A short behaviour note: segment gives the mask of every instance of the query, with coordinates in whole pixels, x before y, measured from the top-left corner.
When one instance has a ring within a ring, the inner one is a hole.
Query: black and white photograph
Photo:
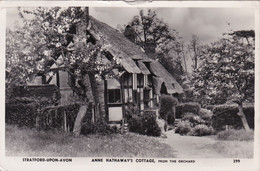
[[[99,163],[103,165],[114,163],[122,163],[137,165],[145,164],[176,167],[176,165],[191,166],[202,159],[222,159],[238,164],[253,161],[259,154],[255,151],[257,126],[256,99],[256,55],[259,51],[258,32],[259,22],[256,18],[259,11],[257,4],[238,7],[189,6],[179,7],[172,5],[165,6],[147,5],[124,6],[76,5],[39,5],[35,3],[28,6],[18,5],[4,8],[5,12],[4,67],[3,71],[5,76],[3,106],[4,148],[3,155],[7,158],[15,158],[24,163],[61,163],[73,163],[73,159],[87,160],[89,165]],[[3,165],[3,170],[10,170]]]

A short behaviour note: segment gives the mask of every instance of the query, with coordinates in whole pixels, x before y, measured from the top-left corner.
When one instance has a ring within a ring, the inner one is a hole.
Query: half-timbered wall
[[[123,76],[123,88],[122,92],[124,93],[124,103],[133,102],[139,106],[140,110],[144,110],[146,108],[150,108],[154,106],[153,98],[152,81],[152,76],[144,74],[137,74],[125,73]]]
[[[125,73],[122,77],[123,86],[124,98],[124,103],[132,102],[133,98],[133,90],[132,92],[133,88],[132,90],[133,85],[132,83],[133,79],[131,74],[129,73]]]
[[[144,110],[144,97],[143,93],[144,81],[144,75],[142,74],[138,74],[137,76],[138,86],[137,84],[138,89],[137,90],[139,94],[139,99],[140,97],[139,101],[140,99],[140,105],[139,103],[140,107],[140,110]]]

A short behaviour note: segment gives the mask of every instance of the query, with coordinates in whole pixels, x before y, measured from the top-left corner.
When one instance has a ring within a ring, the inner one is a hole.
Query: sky
[[[223,33],[226,33],[231,30],[254,29],[254,11],[250,8],[154,8],[157,13],[159,18],[163,19],[172,28],[179,32],[184,41],[185,42],[189,42],[191,38],[192,34],[197,34],[202,44],[210,43],[216,40],[221,37]],[[119,23],[122,26],[128,23],[133,17],[133,16],[138,15],[140,8],[113,8],[100,7],[96,8],[90,8],[90,15],[106,23],[115,28],[116,28]]]
[[[194,8],[174,8],[153,8],[157,13],[159,18],[163,19],[172,28],[179,32],[180,35],[187,44],[190,41],[192,34],[196,34],[199,38],[202,44],[210,43],[216,40],[221,37],[223,33],[226,33],[231,30],[254,29],[254,10],[250,8]],[[127,24],[133,17],[133,16],[138,15],[140,8],[127,7],[129,8],[116,7],[110,8],[112,7],[90,7],[89,11],[90,15],[103,22],[115,28],[119,25],[123,26]],[[7,11],[7,27],[13,27],[15,21],[19,21],[18,13],[16,8],[9,8]]]

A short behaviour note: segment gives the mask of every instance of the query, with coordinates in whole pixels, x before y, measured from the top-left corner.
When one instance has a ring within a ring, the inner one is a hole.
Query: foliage
[[[82,105],[82,112],[77,116],[85,115],[87,108],[91,102],[97,103],[98,99],[93,99],[90,93],[86,93],[89,84],[95,85],[99,81],[108,77],[113,77],[111,70],[120,64],[117,53],[109,62],[104,62],[105,58],[105,52],[110,45],[105,38],[97,32],[94,36],[89,32],[90,24],[88,12],[88,7],[39,7],[35,8],[19,8],[19,14],[22,20],[22,25],[17,27],[13,30],[7,30],[6,49],[6,98],[11,99],[15,94],[13,91],[16,86],[26,86],[28,82],[38,75],[43,75],[47,77],[51,77],[57,72],[50,69],[53,63],[60,69],[67,71],[71,77],[77,80],[78,85],[70,84],[72,90],[77,94]],[[75,135],[79,135],[80,130],[83,117],[79,117],[75,122],[75,127],[74,131]],[[87,91],[92,91],[93,85],[92,89]]]
[[[13,98],[10,100],[5,104],[6,110],[5,114],[6,118],[6,123],[13,124],[17,124],[18,126],[22,126],[31,127],[29,128],[35,127],[36,122],[36,118],[39,113],[39,111],[43,110],[45,107],[53,103],[52,99],[47,98],[38,96],[38,97],[32,96],[34,97],[19,97]]]
[[[144,135],[153,136],[160,136],[161,134],[161,130],[158,125],[156,119],[156,115],[143,115],[142,118],[142,125],[143,133]]]
[[[140,111],[137,105],[138,104],[132,103],[134,102],[129,102],[125,107],[125,118],[127,123],[133,116],[140,115]]]
[[[238,106],[234,104],[232,105],[228,105],[224,104],[226,105],[221,105],[215,106],[214,110],[213,111],[212,122],[212,126],[217,130],[221,130],[225,129],[226,124],[227,125],[231,126],[236,129],[241,128],[243,127],[242,123],[238,115],[237,116],[238,110]],[[243,110],[245,114],[247,121],[251,121],[249,123],[250,128],[254,128],[254,106],[246,106],[248,107],[244,107]]]
[[[31,103],[27,104],[21,104],[17,103],[19,104],[6,104],[5,121],[8,124],[15,124],[19,126],[34,127],[35,127],[36,119],[36,113],[35,104]]]
[[[11,96],[12,94],[13,87],[20,85],[25,85],[36,75],[40,73],[47,74],[52,74],[46,66],[46,63],[51,61],[56,63],[57,67],[64,65],[66,70],[72,75],[80,80],[82,80],[86,74],[92,74],[96,78],[100,78],[118,63],[118,61],[113,59],[110,64],[104,64],[102,61],[102,54],[108,45],[109,46],[105,38],[100,35],[95,35],[100,41],[94,43],[88,40],[86,33],[88,23],[86,23],[87,13],[87,8],[73,7],[66,8],[56,7],[51,8],[45,7],[38,7],[28,10],[20,8],[19,13],[23,22],[23,26],[18,26],[13,30],[7,30],[6,49],[6,91],[7,97]],[[83,30],[81,34],[76,35],[72,33],[72,26],[76,25],[81,25]],[[80,96],[84,96],[84,94],[79,94]]]
[[[237,113],[240,117],[241,122],[244,128],[249,131],[250,129],[246,119],[246,117],[242,109],[244,102],[254,102],[254,66],[255,56],[254,52],[255,46],[255,35],[253,30],[249,31],[242,30],[227,34],[223,38],[216,42],[211,44],[206,50],[202,56],[203,62],[201,66],[195,72],[193,78],[193,85],[194,95],[197,101],[205,105],[210,104],[223,104],[229,100],[231,100],[239,105],[238,107],[239,111]]]
[[[254,51],[255,45],[254,36],[248,35],[247,37],[241,36],[235,32],[232,32],[235,34],[230,33],[218,41],[213,43],[206,49],[201,58],[203,61],[199,68],[194,72],[193,79],[192,84],[193,82],[194,97],[202,104],[224,104],[227,100],[232,99],[241,104],[242,102],[249,101],[254,101],[254,60],[255,56]],[[246,38],[246,42],[243,40]]]
[[[205,120],[204,120],[199,116],[192,113],[185,113],[182,118],[182,120],[186,121],[185,120],[189,121],[192,127],[196,127],[194,126],[201,124],[205,124]]]
[[[176,127],[175,129],[175,133],[179,133],[181,135],[185,135],[189,133],[192,129],[191,124],[189,121],[185,120],[186,121],[180,121]]]
[[[173,115],[168,115],[167,122],[167,124],[174,126],[175,120],[175,116]]]
[[[50,108],[48,107],[49,99],[45,98],[27,98],[27,100],[30,99],[34,101],[30,103],[26,103],[29,101],[25,101],[23,104],[20,100],[19,103],[7,103],[6,106],[6,123],[9,124],[14,124],[20,127],[24,127],[35,128],[36,126],[36,119],[38,115],[39,123],[39,129],[45,130],[53,128],[56,129],[62,129],[64,117],[63,114],[66,113],[67,123],[71,127],[69,128],[73,128],[74,123],[77,113],[79,109],[79,104],[72,104],[64,106],[57,106]]]
[[[186,103],[181,103],[176,106],[176,118],[181,118],[181,116],[185,113],[189,113],[189,112],[191,113],[198,114],[200,110],[200,104],[195,102],[190,102]]]
[[[197,125],[193,128],[192,129],[189,135],[198,136],[200,136],[211,135],[215,133],[214,129],[212,127],[208,127],[208,126],[203,124],[199,124]]]
[[[188,112],[183,114],[181,121],[176,127],[177,132],[175,131],[176,133],[180,133],[181,135],[185,135],[200,136],[211,135],[215,133],[215,132],[211,125],[211,116],[207,115],[199,115],[202,113],[196,114]],[[203,117],[207,120],[205,120],[201,117]]]
[[[237,130],[233,129],[229,129],[229,130],[222,131],[217,134],[217,139],[219,140],[234,141],[238,140],[236,141],[250,141],[254,140],[254,132],[253,130],[249,131],[245,131],[244,129]]]
[[[148,56],[159,61],[178,81],[182,80],[183,71],[181,55],[182,52],[183,42],[182,42],[178,32],[175,30],[170,28],[168,24],[158,17],[157,12],[151,9],[148,9],[147,12],[140,10],[139,15],[134,16],[130,22],[128,23],[128,27],[131,27],[135,38],[133,42],[142,47]]]
[[[169,115],[171,115],[171,117],[175,118],[175,106],[177,105],[178,101],[177,99],[170,95],[162,95],[160,99],[160,108],[159,113],[161,118],[163,118],[166,122],[168,119]]]
[[[206,110],[208,109],[201,108],[199,112],[199,115],[204,121],[205,119],[206,125],[210,126],[212,122],[211,123],[213,114],[214,113],[210,110]]]
[[[159,136],[161,135],[161,131],[157,123],[156,118],[156,113],[152,111],[144,111],[143,115],[142,113],[141,115],[140,111],[135,103],[128,103],[125,109],[126,113],[125,111],[126,122],[127,122],[129,127],[129,131],[132,132],[138,133],[143,135],[154,136]]]
[[[128,123],[129,123],[129,131],[131,132],[135,132],[143,135],[154,136],[159,136],[161,135],[161,131],[156,121],[156,116],[154,115],[136,115],[131,118]]]
[[[99,120],[99,122],[98,120],[96,124],[95,122],[93,129],[93,133],[95,133],[103,135],[108,135],[114,133],[118,133],[119,131],[119,129],[115,126],[111,126],[107,124],[108,123],[103,120]]]

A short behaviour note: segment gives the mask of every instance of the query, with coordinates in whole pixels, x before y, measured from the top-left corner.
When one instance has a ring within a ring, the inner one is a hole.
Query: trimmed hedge
[[[159,111],[160,117],[164,119],[165,120],[167,120],[169,115],[172,115],[175,119],[175,111],[174,109],[177,104],[178,104],[178,100],[174,97],[170,95],[162,95],[160,99],[160,109]]]
[[[174,125],[175,121],[175,117],[172,115],[168,115],[167,122],[169,125]]]
[[[79,104],[70,104],[72,105],[62,106],[56,106],[52,108],[48,108],[48,106],[46,109],[42,110],[39,116],[39,128],[42,129],[57,128],[61,128],[63,123],[64,115],[63,116],[64,111],[66,112],[67,120],[67,124],[69,124],[71,129],[73,128],[74,122],[78,111],[80,106]],[[36,109],[37,104],[33,103],[23,104],[24,103],[19,103],[17,104],[6,104],[6,110],[5,114],[6,116],[6,120],[5,122],[9,124],[13,124],[17,125],[21,127],[23,126],[31,128],[34,128],[36,125],[37,107]]]
[[[226,125],[230,125],[231,126],[235,129],[240,129],[244,127],[240,118],[237,114],[239,110],[237,105],[228,105],[224,104],[226,105],[219,105],[214,107],[213,112],[212,121],[212,125],[214,129],[220,131],[220,130],[224,130]],[[253,129],[254,129],[254,106],[250,105],[248,106],[243,107],[243,111],[245,115],[248,122],[250,128]]]
[[[14,124],[20,126],[25,126],[31,128],[35,127],[36,119],[36,111],[35,104],[32,103],[28,104],[21,104],[17,103],[19,104],[6,104],[5,109],[6,110],[5,115],[5,122],[8,124]]]
[[[199,114],[200,108],[201,108],[199,103],[194,102],[190,102],[188,103],[182,103],[176,106],[176,118],[181,118],[183,114],[188,113],[190,113]]]

